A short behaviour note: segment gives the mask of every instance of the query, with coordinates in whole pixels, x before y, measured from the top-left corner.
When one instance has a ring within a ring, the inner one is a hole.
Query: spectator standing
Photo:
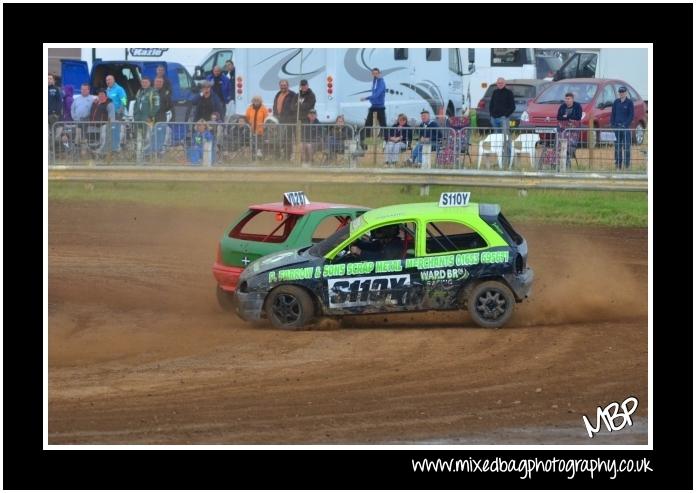
[[[227,104],[226,111],[226,121],[229,121],[234,115],[236,111],[236,72],[234,64],[232,60],[227,60],[224,67],[223,76],[229,80],[230,88],[230,100]]]
[[[163,79],[163,86],[167,92],[171,95],[172,89],[171,81],[168,79],[165,66],[163,65],[158,65],[156,69],[155,81],[158,77]]]
[[[430,119],[430,112],[424,109],[421,113],[421,123],[418,128],[420,128],[420,135],[418,144],[412,150],[411,158],[407,160],[407,164],[412,164],[422,166],[423,162],[423,147],[426,143],[431,145],[431,153],[437,151],[437,143],[439,139],[438,123]]]
[[[249,123],[251,130],[252,159],[261,158],[264,156],[259,146],[259,141],[263,139],[264,129],[264,123],[268,115],[268,110],[263,104],[262,98],[258,95],[252,97],[251,104],[247,109],[246,114],[246,119]]]
[[[316,96],[310,88],[306,79],[302,79],[300,82],[300,87],[297,96],[297,102],[299,113],[299,117],[300,121],[306,121],[310,110],[315,109],[316,100]]]
[[[63,106],[63,113],[62,111],[64,121],[72,121],[71,110],[73,104],[74,98],[74,90],[72,85],[66,85],[64,89]]]
[[[388,126],[386,122],[385,105],[386,85],[379,68],[372,68],[373,81],[370,96],[361,98],[361,102],[367,100],[371,103],[365,122],[365,132],[361,134],[361,145],[363,149],[367,149],[363,138],[371,136],[371,128],[373,124],[373,114],[376,112],[380,128]]]
[[[289,82],[285,79],[279,80],[279,90],[275,96],[272,110],[274,116],[278,119],[279,123],[294,123],[296,119],[296,103],[297,93],[289,89]]]
[[[157,77],[154,82],[154,89],[157,93],[159,97],[159,106],[157,112],[154,117],[154,130],[151,149],[146,150],[146,154],[151,152],[160,153],[166,137],[167,126],[165,123],[168,119],[167,112],[173,116],[173,106],[170,92],[165,87],[165,80],[161,77]]]
[[[312,109],[308,112],[306,119],[302,122],[301,145],[301,155],[303,165],[313,162],[313,157],[316,147],[321,141],[321,128],[317,119],[317,115],[316,110]]]
[[[205,79],[212,83],[212,91],[223,103],[223,107],[221,112],[219,112],[224,121],[225,116],[226,106],[230,101],[232,96],[230,79],[222,74],[222,69],[216,65],[213,69],[212,74]]]
[[[56,122],[62,120],[63,105],[61,90],[55,85],[55,79],[53,75],[48,75],[48,108],[49,128]]]
[[[213,160],[212,156],[213,142],[213,135],[204,119],[199,119],[196,124],[192,134],[191,145],[188,151],[188,156],[190,164],[199,165],[202,163],[206,165],[211,165]]]
[[[149,148],[149,143],[151,136],[151,129],[153,125],[160,106],[159,93],[152,87],[150,78],[146,76],[141,79],[141,88],[136,95],[133,113],[133,119],[137,126],[136,128],[137,150],[143,150],[143,147]],[[141,153],[138,153],[139,158]]]
[[[71,108],[71,117],[73,121],[86,121],[90,119],[90,112],[93,102],[98,98],[95,96],[90,94],[90,85],[87,83],[83,83],[80,88],[80,94],[74,97]]]
[[[412,139],[412,129],[408,124],[408,120],[406,114],[398,114],[397,121],[390,129],[385,132],[385,162],[387,165],[396,164],[399,159],[399,154],[408,147],[410,146]]]
[[[632,100],[627,97],[627,88],[621,85],[618,90],[620,96],[614,102],[612,106],[611,121],[611,127],[615,129],[616,140],[615,145],[615,161],[616,169],[622,169],[622,165],[626,169],[630,169],[631,149],[631,144],[632,140],[630,127],[634,117],[634,104]]]
[[[117,137],[120,136],[120,132],[110,131],[111,123],[116,120],[115,106],[107,94],[106,90],[100,89],[98,92],[97,99],[93,102],[90,114],[90,121],[94,122],[98,122],[98,126],[100,135],[100,144],[97,150],[97,154],[103,154],[110,143],[112,152],[117,152],[119,148],[120,142]]]
[[[201,92],[193,98],[192,102],[194,110],[193,113],[193,120],[197,121],[201,120],[208,121],[212,120],[212,114],[216,112],[222,115],[223,111],[223,103],[211,89],[212,83],[206,80],[202,82]]]
[[[224,68],[223,75],[228,78],[228,79],[234,88],[234,84],[236,77],[236,72],[234,64],[235,63],[231,60],[227,60],[225,63]]]
[[[496,82],[497,87],[491,95],[490,108],[491,123],[494,128],[501,128],[504,136],[504,141],[503,158],[506,163],[510,158],[511,146],[509,132],[509,118],[515,110],[515,104],[514,95],[512,91],[506,87],[506,82],[504,78],[500,77]]]
[[[111,100],[107,95],[105,89],[100,89],[98,92],[97,98],[93,101],[90,113],[90,121],[97,122],[111,122],[115,121],[115,106]]]
[[[84,122],[89,120],[93,102],[98,98],[95,96],[90,94],[90,85],[87,83],[83,83],[80,88],[80,94],[74,97],[70,112],[72,120],[76,122]],[[82,141],[83,136],[86,136],[86,125],[78,125],[76,132],[76,143],[79,145]]]
[[[107,75],[105,80],[107,87],[106,92],[107,96],[112,102],[114,106],[116,118],[118,120],[123,120],[123,115],[127,107],[128,102],[126,92],[120,85],[116,83],[113,75]]]
[[[285,79],[279,80],[279,91],[275,94],[272,110],[274,116],[279,122],[277,137],[279,141],[275,147],[276,151],[276,159],[290,160],[291,153],[294,137],[293,128],[289,125],[296,122],[297,115],[296,102],[297,94],[293,91],[289,89],[289,82]]]
[[[173,113],[174,109],[172,100],[171,91],[166,88],[166,81],[160,77],[154,79],[154,89],[157,93],[159,97],[159,105],[158,110],[154,118],[155,122],[164,122],[168,121],[168,113],[170,114],[170,118],[173,119]]]

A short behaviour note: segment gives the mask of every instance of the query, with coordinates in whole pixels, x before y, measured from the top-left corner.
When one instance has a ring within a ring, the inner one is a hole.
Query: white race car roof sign
[[[441,194],[439,203],[439,207],[459,207],[468,205],[470,197],[470,192],[446,192]]]
[[[284,197],[283,204],[291,206],[302,206],[311,204],[306,196],[303,191],[299,191],[295,192],[285,192]]]

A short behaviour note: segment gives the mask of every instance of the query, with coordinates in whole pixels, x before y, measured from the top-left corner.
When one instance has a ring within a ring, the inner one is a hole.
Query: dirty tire
[[[515,304],[515,300],[512,292],[506,285],[498,281],[487,281],[475,286],[468,297],[467,308],[471,317],[476,324],[485,328],[498,328],[504,325],[513,314]]]
[[[269,296],[266,306],[266,313],[267,317],[275,328],[293,330],[301,329],[309,323],[314,315],[314,304],[309,294],[303,289],[296,286],[280,286],[272,291]]]

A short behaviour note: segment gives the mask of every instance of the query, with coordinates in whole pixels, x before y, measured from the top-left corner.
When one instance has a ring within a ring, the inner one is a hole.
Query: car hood
[[[285,250],[264,256],[249,264],[240,277],[240,281],[244,280],[262,273],[277,269],[281,267],[287,267],[294,266],[308,262],[316,258],[306,253],[309,247],[305,247],[298,249]]]

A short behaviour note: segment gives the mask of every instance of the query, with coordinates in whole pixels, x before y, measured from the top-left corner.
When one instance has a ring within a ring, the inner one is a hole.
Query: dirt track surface
[[[633,395],[641,401],[635,416],[644,424],[647,416],[647,229],[620,230],[515,224],[528,240],[536,279],[531,300],[519,306],[507,328],[497,330],[477,329],[464,312],[414,314],[345,318],[340,328],[330,322],[312,331],[288,332],[247,324],[217,308],[211,271],[218,236],[236,214],[127,205],[49,203],[49,444],[204,444],[553,443],[597,444],[586,435],[581,415],[595,419],[596,408]],[[647,425],[637,433],[628,428],[604,438],[604,443],[647,443]]]

